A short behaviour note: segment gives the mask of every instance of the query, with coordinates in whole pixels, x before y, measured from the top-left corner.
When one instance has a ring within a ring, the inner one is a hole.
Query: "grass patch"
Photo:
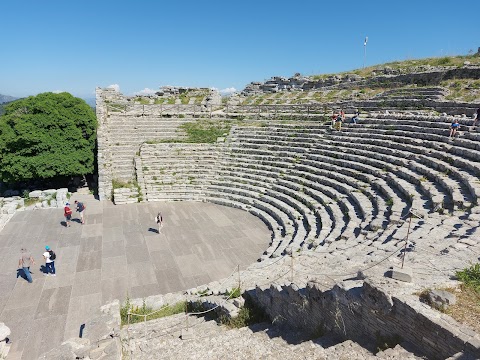
[[[241,296],[241,292],[240,288],[236,287],[238,288],[231,289],[231,290],[226,292],[224,295],[231,299],[238,298]]]
[[[460,290],[455,292],[456,300],[457,300],[455,305],[450,305],[445,311],[445,313],[453,318],[457,321],[461,323],[470,327],[478,333],[480,333],[480,293],[467,286],[463,285]]]
[[[24,200],[24,206],[27,207],[35,204],[40,202],[41,201],[37,198],[29,198]]]
[[[121,180],[116,179],[112,179],[112,185],[113,189],[122,188],[129,188],[130,186],[130,182],[126,182]]]
[[[466,268],[461,271],[456,271],[456,275],[460,281],[464,283],[465,287],[469,288],[476,292],[480,297],[480,263],[478,263],[470,266],[471,267]]]
[[[124,304],[120,307],[121,323],[123,326],[128,324],[128,313],[139,315],[147,315],[146,318],[147,321],[161,318],[185,312],[186,306],[186,301],[181,302],[171,305],[167,305],[164,307],[155,311],[155,310],[146,304],[144,299],[142,306],[135,306],[131,303],[129,298],[127,297]],[[141,322],[145,321],[145,316],[140,316],[130,315],[130,324]]]

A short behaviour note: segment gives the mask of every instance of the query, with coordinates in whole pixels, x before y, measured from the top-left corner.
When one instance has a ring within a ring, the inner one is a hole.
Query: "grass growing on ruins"
[[[449,315],[457,321],[472,328],[477,332],[480,332],[480,293],[467,286],[461,286],[459,290],[452,289],[455,294],[457,300],[455,304],[448,307],[444,312]]]
[[[234,317],[235,318],[221,317],[219,318],[219,322],[229,328],[240,328],[263,322],[269,321],[269,319],[265,312],[260,308],[247,296],[245,300],[245,304],[240,310],[238,316]]]
[[[462,281],[466,287],[471,289],[476,292],[480,296],[480,263],[472,264],[471,266],[464,269],[460,271],[456,272],[456,275],[460,281]]]
[[[202,120],[204,121],[191,122],[182,124],[180,128],[183,128],[187,134],[186,142],[197,143],[215,143],[218,137],[221,137],[229,133],[232,125],[232,123],[227,121],[216,121]]]
[[[127,297],[124,304],[120,307],[121,323],[123,325],[132,324],[145,321],[145,317],[147,321],[161,318],[185,312],[186,306],[186,301],[175,303],[177,304],[169,305],[168,304],[160,309],[156,310],[149,306],[147,306],[144,299],[142,306],[135,306],[131,303],[129,298]],[[129,313],[135,315],[130,315],[130,321],[129,323],[128,316]]]
[[[447,291],[455,295],[456,299],[456,303],[447,307],[443,307],[438,310],[450,316],[460,323],[469,326],[477,332],[480,332],[480,263],[476,263],[460,271],[457,271],[456,276],[462,283],[459,288],[443,288],[439,290]],[[428,288],[419,294],[420,300],[428,303],[425,298],[428,291]]]

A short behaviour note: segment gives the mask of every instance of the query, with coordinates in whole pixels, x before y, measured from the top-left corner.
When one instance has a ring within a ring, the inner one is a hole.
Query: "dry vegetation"
[[[463,286],[454,292],[456,296],[457,300],[456,304],[448,307],[445,313],[449,315],[457,321],[470,327],[478,333],[480,333],[480,294],[468,287]]]

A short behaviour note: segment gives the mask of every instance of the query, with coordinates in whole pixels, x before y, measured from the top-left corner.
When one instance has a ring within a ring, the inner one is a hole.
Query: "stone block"
[[[11,332],[9,328],[2,322],[0,322],[0,341],[4,341],[9,335],[10,337]]]
[[[34,190],[36,191],[31,191],[29,194],[29,198],[41,198],[42,196],[42,191],[38,190]]]
[[[190,340],[194,338],[194,334],[192,329],[190,328],[188,329],[182,329],[181,332],[181,339],[184,340]]]
[[[391,278],[397,280],[407,282],[412,282],[412,269],[407,267],[402,268],[398,266],[394,266],[389,270],[388,274]]]

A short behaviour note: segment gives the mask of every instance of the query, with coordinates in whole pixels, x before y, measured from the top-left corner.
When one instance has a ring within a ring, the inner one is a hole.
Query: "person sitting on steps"
[[[449,137],[453,139],[455,136],[460,126],[458,119],[455,119],[451,125],[450,128],[450,133]]]

